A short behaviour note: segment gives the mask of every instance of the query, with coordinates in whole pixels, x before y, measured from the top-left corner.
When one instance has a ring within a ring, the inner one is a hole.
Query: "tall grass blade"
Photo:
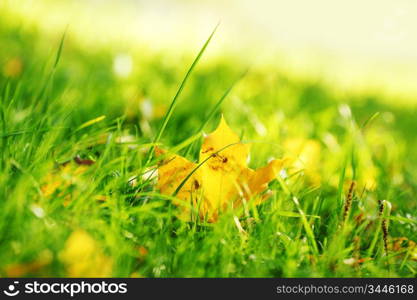
[[[218,23],[206,41],[196,57],[188,70],[179,87],[164,117],[164,120],[153,141],[154,144],[158,143],[171,117],[177,103],[178,99],[182,92],[189,78],[205,51],[216,31],[219,25]],[[152,147],[148,155],[147,164],[151,160],[154,152],[155,147]]]

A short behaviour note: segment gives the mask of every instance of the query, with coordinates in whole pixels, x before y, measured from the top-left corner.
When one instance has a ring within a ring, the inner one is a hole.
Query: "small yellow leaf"
[[[321,146],[319,142],[315,140],[311,139],[293,138],[286,139],[283,146],[289,159],[290,170],[290,174],[296,173],[302,170],[307,177],[309,182],[313,185],[320,185],[321,181],[321,176],[319,170],[319,166],[321,158]]]
[[[55,170],[53,172],[49,173],[43,178],[42,183],[41,190],[44,197],[48,197],[55,196],[63,197],[67,200],[71,199],[74,193],[70,193],[71,187],[75,186],[79,183],[81,175],[86,172],[88,168],[88,164],[80,164],[75,160],[73,161],[69,161],[61,165]]]
[[[258,195],[267,189],[269,182],[275,178],[283,166],[283,160],[273,160],[266,166],[257,170],[253,170],[247,167],[247,163],[250,147],[241,142],[237,134],[232,131],[222,116],[219,127],[205,138],[199,155],[199,164],[193,163],[178,155],[167,155],[163,150],[157,149],[156,155],[164,154],[166,157],[159,167],[158,172],[158,188],[162,194],[172,195],[186,178],[191,175],[176,194],[177,198],[199,210],[200,217],[207,217],[207,221],[216,221],[220,212],[224,211],[229,208],[236,208],[242,205],[242,200],[248,201],[257,199],[255,203],[259,203],[264,197],[256,199]],[[183,207],[184,214],[189,216],[190,212],[187,208]]]
[[[177,188],[182,182],[188,174],[190,174],[197,165],[178,155],[168,155],[163,149],[156,148],[155,153],[157,157],[165,156],[158,169],[158,179],[157,188],[163,193],[167,195],[173,195]],[[200,188],[201,184],[200,174],[197,170],[184,184],[177,194],[177,199],[194,201],[193,205],[196,205],[196,198],[195,196]],[[181,204],[178,202],[173,202],[177,205]]]

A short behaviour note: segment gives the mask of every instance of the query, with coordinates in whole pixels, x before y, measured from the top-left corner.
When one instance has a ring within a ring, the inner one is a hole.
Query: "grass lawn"
[[[205,59],[215,36],[201,56],[149,51],[143,48],[124,55],[109,47],[88,48],[77,44],[69,33],[64,39],[52,39],[33,27],[26,27],[5,12],[0,14],[0,277],[50,276],[67,277],[101,276],[134,277],[417,277],[417,206],[416,105],[399,105],[395,99],[376,93],[339,92],[318,80],[307,80],[288,75],[273,64],[248,69],[244,59],[228,56]],[[229,125],[251,149],[249,166],[255,169],[265,165],[273,158],[289,158],[287,165],[268,186],[270,196],[257,206],[250,201],[243,209],[224,209],[214,223],[202,218],[183,219],[173,197],[160,192],[150,170],[159,164],[154,154],[155,147],[173,151],[196,163],[205,134],[217,128],[222,113]]]

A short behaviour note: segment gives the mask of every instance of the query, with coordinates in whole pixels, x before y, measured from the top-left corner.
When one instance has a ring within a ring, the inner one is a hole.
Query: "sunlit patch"
[[[154,112],[154,110],[153,105],[151,100],[146,98],[146,99],[141,100],[139,105],[142,113],[142,116],[147,119],[152,119]]]
[[[339,112],[341,116],[347,119],[351,119],[352,115],[351,108],[350,109],[349,105],[345,104],[341,104],[339,107]]]

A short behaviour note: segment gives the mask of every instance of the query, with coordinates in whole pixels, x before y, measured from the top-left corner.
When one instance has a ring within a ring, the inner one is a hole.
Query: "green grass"
[[[59,37],[51,39],[35,29],[26,27],[13,20],[7,14],[0,17],[0,251],[0,276],[69,276],[69,262],[62,258],[68,237],[80,229],[88,233],[95,242],[95,251],[112,262],[111,273],[97,273],[104,276],[187,277],[376,277],[386,276],[417,277],[417,262],[410,250],[391,248],[392,240],[401,237],[417,241],[416,193],[417,189],[417,162],[415,133],[417,129],[416,109],[387,105],[383,95],[338,93],[320,83],[289,77],[274,65],[264,68],[255,66],[242,77],[246,69],[244,61],[236,57],[220,57],[206,61],[204,55],[193,62],[193,56],[176,57],[171,52],[150,53],[143,49],[128,49],[135,63],[131,77],[121,79],[113,72],[113,60],[121,49],[87,49],[77,45],[68,33],[62,45]],[[238,231],[233,212],[225,212],[216,223],[187,222],[177,219],[177,210],[170,197],[158,194],[153,181],[142,175],[156,163],[149,153],[156,143],[196,161],[201,138],[195,134],[211,131],[217,124],[222,112],[233,129],[252,145],[250,166],[257,167],[265,164],[269,158],[293,155],[284,145],[291,138],[317,141],[320,151],[303,171],[276,180],[269,185],[273,195],[258,207],[251,206],[246,215],[239,220],[245,232]],[[61,185],[58,192],[46,197],[42,191],[50,175],[63,163],[78,157],[95,161],[86,172],[71,179],[71,185]],[[7,75],[3,67],[14,57],[22,61],[22,72],[15,76]],[[358,182],[344,220],[343,216],[351,180]],[[388,220],[388,249],[384,248],[383,220]],[[152,104],[155,113],[148,115],[140,103]],[[382,214],[379,205],[383,199],[392,204],[390,212],[385,201]],[[372,178],[376,189],[363,188]],[[348,264],[351,258],[364,260],[356,265]],[[96,201],[97,195],[106,196],[105,201]],[[132,178],[136,178],[136,185],[131,186]],[[129,136],[130,142],[119,141]],[[158,110],[168,112],[165,117]]]

